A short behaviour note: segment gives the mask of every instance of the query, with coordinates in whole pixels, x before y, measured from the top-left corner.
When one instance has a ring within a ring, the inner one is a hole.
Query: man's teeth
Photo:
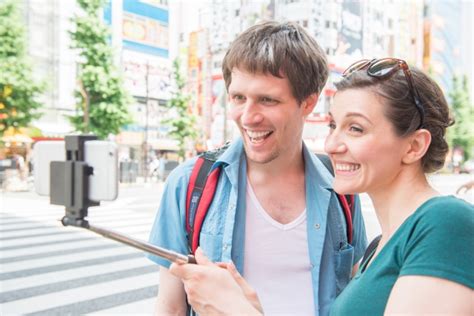
[[[258,141],[262,140],[272,132],[270,131],[247,131],[247,134],[251,140],[252,141]]]
[[[360,167],[360,165],[358,164],[336,164],[335,166],[337,171],[354,171],[359,169]]]

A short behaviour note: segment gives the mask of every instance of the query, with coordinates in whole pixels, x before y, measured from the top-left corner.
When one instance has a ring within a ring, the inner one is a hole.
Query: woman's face
[[[338,193],[343,194],[368,192],[369,193],[387,189],[401,171],[403,155],[406,151],[408,144],[407,139],[399,137],[395,134],[393,125],[385,116],[383,112],[386,105],[382,103],[382,99],[369,89],[359,88],[361,89],[348,89],[336,93],[333,104],[330,109],[330,132],[325,143],[325,149],[332,160],[335,172],[334,189]]]

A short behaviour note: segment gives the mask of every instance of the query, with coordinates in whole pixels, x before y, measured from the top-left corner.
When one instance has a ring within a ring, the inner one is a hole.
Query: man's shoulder
[[[191,158],[181,163],[175,168],[171,171],[166,180],[167,185],[170,186],[178,186],[189,181],[190,176],[198,158],[198,156]]]

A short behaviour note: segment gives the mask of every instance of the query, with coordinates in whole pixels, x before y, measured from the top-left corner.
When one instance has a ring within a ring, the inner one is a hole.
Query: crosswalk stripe
[[[27,234],[19,235],[7,237],[0,237],[0,241],[3,243],[4,241],[15,240],[21,240],[34,238],[52,236],[63,235],[67,235],[71,233],[72,232],[64,231],[50,231],[45,233]]]
[[[15,228],[4,229],[0,229],[0,234],[2,234],[10,232],[26,231],[30,231],[43,229],[46,227],[43,225],[35,225],[27,224],[29,225],[19,226],[21,227],[16,226]]]
[[[157,275],[151,278],[148,273],[143,275],[112,281],[89,285],[53,293],[17,300],[2,304],[3,313],[9,314],[16,310],[21,310],[22,314],[43,315],[80,315],[95,310],[111,307],[109,304],[120,305],[125,303],[155,296],[157,292]],[[102,297],[97,297],[97,293],[102,293]],[[143,292],[144,287],[148,292]],[[127,291],[123,290],[126,285]]]
[[[127,260],[129,259],[143,257],[143,254],[139,252],[134,252],[130,253],[110,256],[105,256],[98,258],[77,261],[59,264],[50,265],[39,267],[32,268],[28,268],[21,270],[15,270],[8,272],[4,272],[0,273],[0,281],[23,277],[55,271],[73,269],[78,267],[103,264],[107,263],[111,261],[116,261]],[[0,270],[4,271],[3,268]]]
[[[10,248],[8,252],[3,252],[1,247],[2,254],[0,257],[5,258],[20,256],[32,255],[45,253],[47,252],[65,250],[72,249],[70,250],[78,249],[84,247],[88,247],[100,245],[104,245],[104,239],[97,236],[98,235],[91,234],[91,238],[85,238],[69,239],[68,238],[69,242],[62,242],[63,240],[46,243],[42,243],[32,244],[31,246],[23,245],[26,247],[14,247]],[[113,244],[120,245],[119,243],[115,243]]]
[[[138,257],[125,260],[108,262],[98,265],[88,265],[65,270],[52,271],[40,274],[35,274],[23,277],[2,281],[2,285],[1,287],[2,291],[12,291],[25,289],[34,285],[37,286],[46,285],[54,281],[55,282],[69,281],[77,278],[77,276],[99,276],[106,273],[140,267],[147,266],[157,266],[156,264],[144,257]]]
[[[115,316],[119,314],[124,315],[126,314],[136,316],[148,316],[154,314],[154,310],[156,303],[156,295],[151,298],[129,303],[106,309],[101,310],[88,314],[90,316],[101,316],[108,315]]]
[[[36,228],[38,229],[28,230],[21,230],[17,231],[11,230],[8,232],[0,231],[0,240],[9,240],[16,239],[17,235],[20,238],[24,238],[24,236],[36,236],[33,234],[45,234],[49,232],[57,232],[58,227],[61,227],[59,226],[44,225],[41,227]]]
[[[89,285],[132,277],[142,275],[153,273],[157,273],[159,267],[152,265],[106,273],[100,275],[86,276],[66,281],[57,282],[53,282],[45,285],[35,286],[23,289],[6,292],[3,292],[0,298],[0,304],[32,297],[71,289]]]
[[[61,244],[68,243],[72,243],[90,240],[94,240],[97,238],[95,237],[80,237],[76,238],[69,238],[65,239],[48,241],[44,242],[44,241],[36,243],[27,242],[23,243],[19,243],[11,246],[1,247],[0,248],[0,252],[4,252],[12,250],[24,249],[33,248],[44,246]]]
[[[48,316],[53,315],[82,314],[100,311],[106,308],[121,306],[128,303],[140,301],[144,299],[156,297],[158,292],[158,286],[156,285],[134,290],[132,290],[118,294],[103,297],[68,305],[28,314],[30,316],[39,316],[43,315]],[[140,315],[135,312],[134,315]]]
[[[50,258],[54,260],[55,259],[51,257],[60,256],[64,256],[77,254],[85,252],[102,250],[118,248],[122,246],[119,244],[103,244],[99,245],[77,248],[71,248],[40,253],[24,255],[20,256],[12,256],[4,258],[0,258],[0,264],[6,264],[15,262],[35,260],[36,259]]]

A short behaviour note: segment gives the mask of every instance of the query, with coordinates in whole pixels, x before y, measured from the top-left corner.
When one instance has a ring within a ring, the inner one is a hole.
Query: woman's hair
[[[232,72],[234,68],[254,73],[270,74],[276,77],[287,77],[291,87],[293,95],[300,103],[312,94],[321,92],[328,78],[328,68],[326,56],[323,50],[304,28],[293,22],[285,22],[267,21],[250,27],[238,36],[231,44],[223,60],[222,69],[227,90],[232,81]]]
[[[395,74],[384,79],[376,78],[369,76],[366,69],[362,69],[351,74],[336,84],[337,91],[341,91],[349,89],[366,88],[371,90],[383,99],[386,105],[385,110],[385,115],[392,124],[397,135],[401,137],[411,134],[418,128],[420,121],[420,115],[417,109],[405,75],[401,69]],[[447,102],[439,86],[428,76],[417,68],[410,67],[414,85],[418,92],[421,104],[424,110],[425,116],[422,128],[428,130],[431,134],[431,143],[426,153],[422,159],[422,168],[425,173],[435,172],[443,167],[449,148],[445,138],[446,128],[452,125],[454,122],[451,116]]]

